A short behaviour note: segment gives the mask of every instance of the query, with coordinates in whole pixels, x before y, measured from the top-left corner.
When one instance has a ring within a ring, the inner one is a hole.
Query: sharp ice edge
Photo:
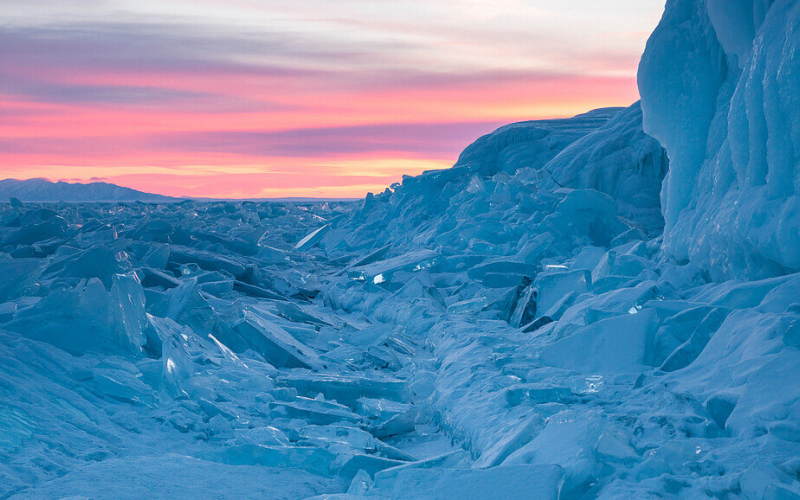
[[[671,0],[641,64],[642,106],[594,111],[571,119],[516,123],[481,138],[464,151],[455,167],[414,177],[358,204],[338,203],[27,204],[16,201],[0,211],[0,498],[189,498],[446,499],[522,498],[571,500],[672,498],[785,499],[800,498],[800,350],[800,263],[797,149],[796,35],[800,6],[792,1]]]

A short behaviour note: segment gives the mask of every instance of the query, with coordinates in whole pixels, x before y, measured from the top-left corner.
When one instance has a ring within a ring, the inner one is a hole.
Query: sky
[[[648,36],[662,15],[664,0],[185,0],[0,0],[0,178],[44,178],[74,182],[104,181],[165,195],[237,198],[301,196],[324,197],[358,197],[380,191],[403,176],[451,166],[468,143],[504,124],[530,119],[566,117],[604,106],[627,106],[637,100],[636,69]]]

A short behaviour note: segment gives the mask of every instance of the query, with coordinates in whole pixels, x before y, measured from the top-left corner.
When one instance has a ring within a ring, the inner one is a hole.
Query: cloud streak
[[[646,34],[658,20],[664,0],[610,1],[602,8],[590,0],[568,0],[556,10],[551,3],[537,0],[415,0],[390,4],[368,0],[265,2],[205,0],[162,2],[154,0],[39,0],[7,6],[0,19],[0,176],[43,176],[51,178],[105,178],[169,194],[248,193],[264,191],[253,183],[268,181],[271,189],[307,190],[359,196],[367,186],[394,182],[404,173],[419,173],[425,161],[438,168],[454,161],[459,151],[477,136],[510,121],[571,115],[596,107],[628,104],[637,98],[634,71]]]

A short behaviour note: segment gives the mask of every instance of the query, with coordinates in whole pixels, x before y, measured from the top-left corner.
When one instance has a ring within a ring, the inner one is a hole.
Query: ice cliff
[[[601,109],[568,119],[523,122],[503,127],[468,146],[452,169],[427,172],[356,203],[242,202],[0,204],[0,499],[171,499],[182,498],[359,500],[617,500],[646,499],[790,500],[800,498],[800,291],[798,225],[797,98],[792,91],[799,11],[793,2],[671,0],[641,64],[642,103],[623,109]]]
[[[672,162],[662,193],[665,222],[665,247],[670,256],[681,261],[692,260],[716,278],[763,277],[800,269],[800,100],[797,89],[800,65],[796,52],[800,44],[800,4],[793,0],[670,0],[662,20],[648,44],[640,65],[639,78],[645,130],[664,145]]]

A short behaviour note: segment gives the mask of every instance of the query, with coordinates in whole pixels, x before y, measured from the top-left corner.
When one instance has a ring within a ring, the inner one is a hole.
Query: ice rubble
[[[800,312],[796,304],[800,275],[786,275],[759,281],[710,282],[700,268],[663,260],[654,192],[664,173],[663,153],[635,129],[641,112],[635,107],[621,111],[606,110],[564,121],[532,122],[506,128],[479,141],[454,172],[432,172],[358,204],[229,203],[36,205],[6,206],[1,210],[3,302],[0,306],[0,388],[3,398],[0,472],[3,498],[107,498],[213,496],[233,498],[508,498],[559,499],[676,497],[789,498],[799,494],[800,386],[773,383],[800,364]],[[587,151],[592,151],[597,175],[574,176]],[[641,186],[642,197],[607,182],[615,176]],[[540,152],[517,156],[505,150]]]
[[[789,121],[794,101],[764,74],[789,79],[794,62],[792,50],[798,13],[793,2],[671,0],[642,64],[643,106],[600,110],[570,119],[513,124],[482,138],[466,149],[453,169],[425,173],[359,203],[184,202],[175,204],[0,204],[0,499],[73,498],[557,499],[562,500],[676,498],[768,500],[800,498],[800,385],[793,379],[800,366],[800,275],[791,258],[799,254],[791,182],[786,171],[779,135],[794,128],[773,123],[778,108]],[[774,220],[747,210],[780,206]],[[667,151],[641,131],[643,124],[664,142]],[[758,170],[767,184],[749,182]],[[740,136],[745,115],[752,129]],[[688,57],[664,57],[677,49]]]

